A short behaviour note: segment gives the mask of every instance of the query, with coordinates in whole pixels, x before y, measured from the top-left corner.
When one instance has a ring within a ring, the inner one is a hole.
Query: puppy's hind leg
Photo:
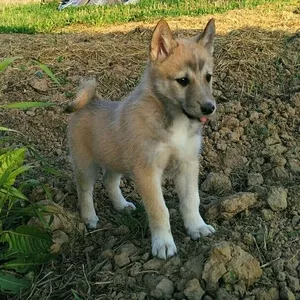
[[[126,201],[122,194],[119,186],[120,184],[121,175],[110,170],[105,170],[104,173],[103,181],[109,197],[114,207],[117,211],[122,211],[125,209],[135,209],[135,205],[133,203]]]
[[[97,165],[92,164],[86,168],[81,168],[79,169],[75,167],[75,175],[77,187],[79,205],[82,218],[87,227],[92,228],[96,228],[99,219],[96,214],[93,201],[93,189],[95,180],[97,173]]]

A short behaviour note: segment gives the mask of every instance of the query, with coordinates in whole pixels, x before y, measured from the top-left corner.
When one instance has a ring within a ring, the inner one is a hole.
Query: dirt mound
[[[202,203],[201,210],[207,211],[222,199],[241,192],[256,195],[250,207],[237,205],[237,215],[230,210],[230,217],[212,219],[218,231],[214,236],[194,242],[186,236],[178,209],[178,200],[171,182],[167,181],[164,188],[165,199],[170,211],[172,229],[179,252],[178,256],[166,261],[152,259],[150,253],[150,240],[146,217],[132,182],[124,180],[122,184],[123,195],[138,204],[138,210],[130,216],[114,213],[100,180],[97,184],[95,198],[98,213],[101,219],[100,228],[87,234],[75,235],[59,260],[44,268],[36,280],[30,295],[23,295],[21,299],[74,299],[72,291],[85,299],[265,299],[300,299],[299,268],[300,206],[300,123],[299,117],[300,101],[299,55],[300,39],[296,22],[285,32],[280,18],[273,18],[272,30],[255,27],[240,27],[218,36],[215,49],[214,93],[218,102],[218,115],[204,127],[204,150],[201,156],[200,183],[208,176],[221,176],[226,184],[226,189],[214,185],[214,181],[201,190]],[[76,193],[69,161],[66,138],[67,115],[62,110],[76,91],[80,78],[89,75],[95,75],[99,83],[98,92],[106,98],[121,99],[135,86],[144,67],[151,32],[147,29],[139,27],[125,33],[116,32],[112,33],[44,35],[1,35],[0,57],[17,56],[25,57],[6,70],[0,77],[0,91],[1,103],[20,101],[54,101],[57,107],[26,111],[0,111],[1,125],[22,131],[27,136],[22,142],[31,143],[53,164],[64,173],[63,177],[45,177],[41,174],[35,174],[52,189],[54,200],[69,210],[76,211]],[[230,244],[231,254],[248,252],[243,256],[259,263],[263,273],[259,280],[253,280],[250,285],[241,281],[229,267],[218,279],[215,290],[210,290],[203,276],[205,262],[212,256],[212,250],[223,240]],[[59,88],[28,59],[35,58],[48,65],[61,80],[63,84]],[[37,201],[42,200],[41,190],[33,190],[32,197]],[[178,35],[193,35],[195,30],[176,31]],[[285,13],[292,17],[293,7],[288,7]],[[226,23],[221,23],[223,29]]]

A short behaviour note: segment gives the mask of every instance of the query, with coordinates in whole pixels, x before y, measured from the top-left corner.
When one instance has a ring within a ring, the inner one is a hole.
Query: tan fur
[[[123,198],[119,186],[121,175],[132,177],[142,198],[148,215],[152,238],[152,254],[164,259],[177,253],[171,232],[168,212],[163,197],[161,186],[163,172],[172,161],[176,166],[175,181],[180,200],[180,207],[188,234],[194,239],[213,233],[214,229],[203,221],[199,213],[198,172],[198,158],[201,142],[201,124],[199,119],[214,112],[215,105],[211,90],[211,82],[207,82],[207,74],[212,74],[213,64],[212,58],[214,31],[214,21],[210,21],[203,33],[193,39],[175,40],[166,22],[161,20],[155,28],[150,46],[150,59],[140,83],[124,101],[116,102],[94,99],[96,86],[94,81],[89,80],[83,84],[72,106],[76,111],[69,124],[69,144],[74,166],[81,214],[86,224],[92,227],[96,226],[98,219],[95,213],[92,195],[95,178],[99,167],[104,170],[104,184],[115,208],[120,211],[127,207],[134,209],[134,205]],[[188,86],[182,86],[180,79],[188,77]]]

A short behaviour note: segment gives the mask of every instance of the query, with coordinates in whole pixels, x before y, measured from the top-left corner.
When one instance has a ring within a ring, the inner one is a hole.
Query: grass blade
[[[48,67],[44,64],[43,64],[36,60],[33,60],[49,77],[57,84],[60,86],[61,86],[61,84],[58,79]]]
[[[6,131],[18,133],[22,133],[16,130],[11,129],[4,127],[0,126],[0,131]]]
[[[10,108],[21,109],[25,109],[41,107],[46,107],[55,105],[55,103],[49,102],[16,102],[12,103],[3,105],[0,105],[0,108],[5,109]]]
[[[9,57],[11,58],[6,58],[1,62],[0,63],[0,72],[1,72],[9,65],[14,61],[17,59],[23,58],[21,57]]]

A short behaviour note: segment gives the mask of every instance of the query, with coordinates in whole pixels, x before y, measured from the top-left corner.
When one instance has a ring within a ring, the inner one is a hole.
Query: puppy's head
[[[175,40],[168,25],[164,20],[160,20],[155,29],[152,38],[150,46],[150,77],[154,91],[163,101],[168,101],[181,108],[183,113],[189,117],[203,120],[214,113],[216,105],[212,95],[213,49],[213,44],[215,33],[215,24],[212,18],[207,24],[203,32],[192,38]]]

